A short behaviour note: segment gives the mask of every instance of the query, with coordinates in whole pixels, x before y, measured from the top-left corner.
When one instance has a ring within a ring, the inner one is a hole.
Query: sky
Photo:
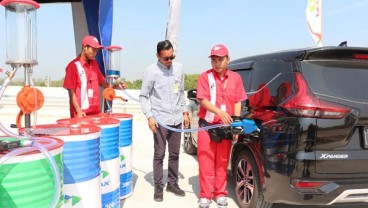
[[[316,46],[308,30],[305,13],[308,0],[194,0],[181,0],[180,25],[177,56],[176,61],[182,63],[186,74],[199,74],[211,67],[208,57],[211,47],[220,43],[227,46],[232,60],[247,56],[290,49]],[[122,68],[120,72],[122,77],[129,81],[142,79],[144,69],[149,65],[156,62],[156,43],[165,39],[168,11],[168,0],[114,0],[114,6],[112,44],[123,47],[121,59]],[[35,79],[51,76],[51,80],[58,80],[64,77],[66,65],[77,56],[74,42],[73,22],[70,3],[54,3],[50,4],[42,4],[37,11],[37,57],[38,65],[33,67]],[[344,41],[348,41],[348,46],[368,47],[368,0],[323,0],[322,5],[323,46],[334,46]],[[11,70],[10,66],[5,64],[6,58],[5,21],[5,8],[0,5],[0,60],[0,68]],[[22,79],[25,73],[18,71],[15,77]],[[4,78],[4,74],[0,78]]]

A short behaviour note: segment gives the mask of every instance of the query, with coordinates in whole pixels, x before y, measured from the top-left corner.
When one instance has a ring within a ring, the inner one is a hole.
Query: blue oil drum
[[[103,113],[98,116],[103,117],[112,118],[120,120],[119,133],[119,143],[120,160],[119,158],[120,164],[120,199],[124,199],[132,195],[133,191],[132,168],[132,137],[133,115],[129,114],[119,113],[113,113],[109,114]]]
[[[100,153],[101,163],[100,161],[101,171],[100,177],[101,205],[103,207],[116,208],[120,208],[120,192],[119,187],[120,189],[119,154],[119,120],[111,118],[97,117],[86,117],[84,118],[73,118],[63,119],[57,120],[57,123],[62,124],[69,125],[76,124],[93,125],[101,128],[100,147]]]
[[[63,156],[63,178],[64,206],[66,208],[80,208],[84,207],[99,208],[101,207],[100,174],[101,170],[100,165],[100,142],[101,128],[93,125],[83,125],[75,124],[71,125],[59,124],[51,124],[49,125],[39,125],[33,130],[33,134],[37,136],[51,136],[64,141]]]

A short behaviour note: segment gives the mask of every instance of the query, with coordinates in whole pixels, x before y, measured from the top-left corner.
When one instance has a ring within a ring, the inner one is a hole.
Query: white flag
[[[178,38],[179,28],[180,10],[181,0],[169,0],[169,10],[167,27],[166,34],[166,39],[171,41],[170,42],[172,43],[174,49],[174,53],[177,54],[178,46]]]
[[[306,17],[308,25],[308,27],[313,39],[317,44],[318,46],[322,46],[322,0],[308,0],[308,3],[306,11]]]

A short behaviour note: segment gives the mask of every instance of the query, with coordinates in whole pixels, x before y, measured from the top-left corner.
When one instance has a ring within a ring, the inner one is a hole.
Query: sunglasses
[[[172,57],[163,57],[163,60],[166,61],[172,60],[175,59],[175,56],[170,56]]]

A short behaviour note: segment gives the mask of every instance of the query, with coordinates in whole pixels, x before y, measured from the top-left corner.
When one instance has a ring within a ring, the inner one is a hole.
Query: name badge
[[[91,98],[93,97],[93,89],[88,89],[87,94],[88,97]]]
[[[177,83],[175,83],[173,87],[173,93],[178,93],[179,91],[179,84]]]
[[[226,105],[223,104],[220,106],[221,110],[226,112]]]

